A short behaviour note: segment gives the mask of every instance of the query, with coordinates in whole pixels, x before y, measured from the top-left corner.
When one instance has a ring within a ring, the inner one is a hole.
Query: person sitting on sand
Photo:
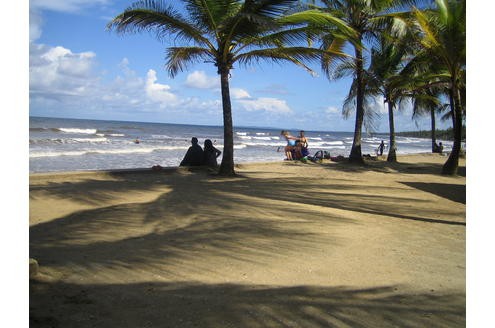
[[[292,160],[294,159],[292,154],[296,146],[296,141],[299,139],[295,137],[290,135],[288,131],[284,130],[282,130],[281,133],[282,137],[283,135],[287,142],[287,144],[285,147],[286,160]]]
[[[441,141],[438,145],[435,141],[435,144],[433,146],[433,153],[438,153],[442,154],[443,150],[443,145]]]
[[[199,144],[198,145],[198,140],[196,137],[192,137],[191,141],[192,145],[189,148],[180,164],[180,166],[198,166],[202,165],[203,155],[203,150]]]
[[[217,159],[220,155],[222,151],[220,151],[214,147],[212,142],[210,139],[206,139],[204,143],[204,147],[202,164],[208,166],[212,167],[216,167],[218,165],[217,163]]]

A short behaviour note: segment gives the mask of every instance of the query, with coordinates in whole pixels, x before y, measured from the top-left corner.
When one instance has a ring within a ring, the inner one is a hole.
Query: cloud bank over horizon
[[[134,55],[131,60],[127,53],[113,52],[110,44],[96,49],[92,43],[83,43],[76,52],[62,40],[56,44],[42,43],[44,26],[49,23],[45,15],[47,11],[79,17],[95,7],[109,15],[119,12],[109,0],[32,0],[30,4],[29,43],[29,84],[30,116],[44,116],[147,121],[196,124],[222,125],[222,107],[219,76],[214,73],[214,68],[200,63],[197,68],[179,75],[173,80],[167,77],[162,63],[142,62]],[[322,95],[313,96],[317,90],[300,83],[288,70],[286,76],[249,71],[245,73],[240,70],[232,77],[230,92],[235,124],[273,127],[296,126],[306,130],[353,131],[354,126],[353,117],[346,120],[342,118],[341,103],[338,97],[327,97],[328,91],[335,87],[323,78],[315,78],[323,91]],[[410,119],[410,112],[397,113],[397,130],[418,130],[416,123]],[[376,107],[380,115],[379,130],[386,131],[388,127],[387,112],[382,99],[377,99]],[[96,36],[87,40],[100,42]],[[106,63],[102,69],[103,55]],[[277,74],[286,74],[286,69]],[[113,62],[113,68],[107,65]]]

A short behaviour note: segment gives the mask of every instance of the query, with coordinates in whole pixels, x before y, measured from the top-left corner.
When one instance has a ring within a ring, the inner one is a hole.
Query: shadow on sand
[[[240,328],[275,327],[385,327],[465,327],[464,295],[439,295],[433,292],[426,294],[407,294],[399,292],[395,286],[370,289],[350,289],[342,287],[333,288],[314,286],[278,287],[229,284],[165,283],[155,283],[100,285],[46,284],[32,281],[31,286],[31,327],[184,327],[236,327]],[[46,304],[52,304],[48,312]]]
[[[327,225],[354,224],[353,220],[329,213],[326,209],[352,210],[365,214],[382,214],[396,219],[419,220],[438,217],[438,210],[414,199],[423,208],[421,217],[404,210],[402,205],[412,200],[393,196],[379,197],[334,179],[321,188],[321,182],[316,179],[309,181],[297,181],[291,177],[276,179],[261,179],[239,176],[232,178],[218,178],[204,171],[180,172],[178,177],[168,180],[168,173],[114,172],[108,180],[89,179],[71,183],[51,183],[41,186],[32,186],[30,196],[34,201],[39,191],[55,197],[95,206],[30,227],[30,256],[37,259],[41,266],[55,270],[63,265],[97,275],[100,268],[131,274],[137,265],[151,274],[161,274],[173,281],[181,281],[180,272],[211,270],[211,276],[221,277],[223,268],[213,268],[202,255],[261,266],[275,258],[306,248],[311,249],[316,241],[337,244],[343,242],[330,234],[325,236],[300,228],[308,222]],[[314,286],[284,287],[244,285],[202,284],[193,282],[98,284],[70,284],[63,279],[31,280],[30,285],[30,327],[398,327],[461,327],[465,325],[465,295],[414,294],[400,293],[396,285],[379,289],[353,290],[343,287],[330,288]],[[116,194],[152,190],[158,193],[153,201],[119,204],[111,204]],[[459,224],[455,222],[437,220],[432,223]],[[291,211],[290,219],[285,219],[288,205]]]

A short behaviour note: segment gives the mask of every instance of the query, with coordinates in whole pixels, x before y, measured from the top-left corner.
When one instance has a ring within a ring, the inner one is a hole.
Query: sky
[[[172,44],[169,40],[159,41],[149,33],[119,35],[106,29],[107,22],[130,6],[131,1],[104,0],[31,0],[29,4],[29,115],[37,116],[155,122],[208,125],[222,125],[222,110],[219,78],[212,63],[198,63],[173,78],[169,77],[165,67],[165,49]],[[329,131],[354,131],[354,115],[345,120],[342,115],[342,103],[349,90],[350,80],[329,81],[317,66],[312,66],[318,74],[314,76],[292,64],[262,63],[254,66],[234,68],[230,82],[234,126],[250,126]],[[406,110],[395,115],[396,131],[427,130],[431,125],[429,117],[415,121],[411,120],[411,110]],[[376,132],[388,131],[388,115],[382,99],[377,99],[376,106],[380,113]],[[451,125],[450,121],[437,123],[438,128],[447,128]]]

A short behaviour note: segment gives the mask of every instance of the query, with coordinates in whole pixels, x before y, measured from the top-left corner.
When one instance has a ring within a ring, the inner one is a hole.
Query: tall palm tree
[[[436,140],[436,113],[441,114],[447,110],[447,106],[442,100],[445,96],[441,89],[433,87],[429,87],[431,88],[421,89],[416,91],[412,93],[413,105],[413,119],[420,116],[429,115],[431,123],[431,138],[432,152],[435,152],[437,143]],[[449,119],[450,115],[448,114],[440,118],[443,120]]]
[[[409,50],[409,35],[405,34],[400,38],[392,37],[389,33],[384,33],[380,36],[379,43],[371,50],[371,61],[369,69],[366,72],[369,77],[366,89],[366,93],[383,96],[385,102],[388,106],[389,130],[389,150],[387,158],[388,162],[397,162],[396,149],[394,111],[397,106],[402,104],[410,95],[408,88],[408,80],[404,79],[400,74],[407,54]]]
[[[453,120],[454,140],[450,155],[442,169],[443,174],[453,175],[457,174],[459,156],[461,151],[462,131],[462,124],[465,111],[465,92],[466,82],[465,78],[466,64],[466,7],[465,0],[435,0],[436,6],[431,10],[420,11],[416,9],[414,13],[417,24],[421,30],[420,41],[422,48],[411,63],[422,65],[434,65],[443,72],[431,75],[425,83],[432,84],[442,84],[446,86]]]
[[[337,51],[343,51],[344,47],[350,44],[354,51],[353,58],[345,58],[344,63],[337,63],[330,57],[325,57],[322,63],[322,67],[330,79],[337,79],[352,74],[353,78],[353,85],[356,89],[355,108],[355,125],[353,142],[349,158],[350,162],[363,163],[361,147],[362,128],[365,116],[365,56],[363,44],[364,42],[372,43],[383,30],[385,26],[391,26],[396,19],[391,13],[393,13],[419,2],[414,0],[322,0],[323,5],[322,10],[340,18],[356,31],[357,35],[357,42],[348,39],[339,33],[330,33],[322,37],[323,47],[328,50]],[[395,21],[401,26],[402,21]]]
[[[213,63],[217,68],[217,72],[220,76],[223,112],[224,140],[223,155],[219,171],[220,175],[234,175],[234,154],[232,108],[229,87],[230,72],[235,63],[246,65],[266,59],[276,62],[291,62],[311,71],[305,62],[319,59],[323,52],[307,45],[316,40],[317,32],[321,31],[317,26],[326,25],[338,26],[346,36],[354,33],[344,23],[328,14],[312,10],[286,14],[297,6],[299,1],[295,0],[181,0],[187,17],[165,1],[146,0],[137,2],[116,17],[107,25],[109,29],[114,28],[119,33],[147,31],[154,32],[159,39],[169,35],[175,35],[175,42],[182,42],[179,46],[168,47],[166,66],[171,77],[184,70],[193,62],[204,61]],[[175,4],[180,1],[168,1]]]

